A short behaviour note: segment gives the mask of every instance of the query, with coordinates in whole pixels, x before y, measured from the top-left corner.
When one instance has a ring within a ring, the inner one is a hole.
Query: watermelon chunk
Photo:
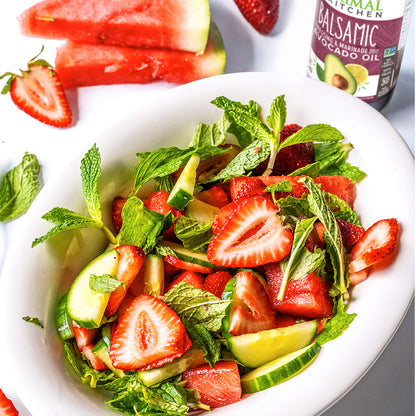
[[[317,318],[327,318],[332,317],[333,311],[333,303],[329,293],[330,284],[317,275],[312,273],[301,279],[288,282],[283,301],[276,300],[279,292],[283,276],[279,263],[270,263],[264,266],[267,283],[267,290],[272,308],[283,314],[289,315],[293,317],[314,319]]]
[[[180,84],[223,73],[225,64],[225,54],[222,39],[218,30],[213,24],[205,53],[201,55],[189,52],[158,49],[144,49],[107,45],[84,44],[73,41],[69,41],[58,48],[55,63],[56,68],[64,88],[125,83],[137,83],[144,84],[159,80]]]
[[[150,48],[163,48],[188,51],[198,53],[203,53],[207,42],[210,22],[209,0],[54,0],[44,0],[28,9],[18,17],[22,35],[54,39],[71,39],[86,43],[97,43]]]
[[[338,175],[333,175],[329,176],[321,176],[313,178],[314,182],[321,185],[321,189],[327,192],[334,194],[345,201],[352,209],[356,196],[356,186],[349,178]],[[266,186],[288,180],[292,186],[293,190],[290,194],[297,198],[301,197],[304,192],[308,192],[307,188],[301,183],[297,183],[301,176],[261,176],[259,177]],[[286,196],[289,194],[281,192],[281,198]]]

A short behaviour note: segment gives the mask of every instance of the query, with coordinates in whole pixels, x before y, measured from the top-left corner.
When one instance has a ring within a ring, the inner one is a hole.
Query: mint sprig
[[[85,216],[65,208],[56,207],[51,210],[42,216],[42,218],[56,225],[45,234],[35,239],[32,243],[32,247],[47,240],[51,237],[63,231],[79,228],[94,228],[102,230],[112,245],[118,243],[115,237],[102,221],[101,204],[98,189],[98,185],[101,174],[101,169],[100,167],[101,159],[99,151],[95,144],[88,151],[81,162],[81,168],[82,190],[90,217]]]

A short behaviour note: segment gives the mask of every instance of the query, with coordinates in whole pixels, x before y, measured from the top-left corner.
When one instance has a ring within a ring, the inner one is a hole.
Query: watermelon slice
[[[180,84],[223,73],[225,64],[225,53],[221,36],[216,26],[212,23],[207,47],[203,55],[188,52],[157,49],[143,49],[106,45],[85,44],[69,41],[58,48],[55,62],[56,70],[59,74],[62,83],[65,88],[126,83],[138,83],[143,84],[159,80]]]
[[[207,42],[210,22],[209,0],[54,0],[45,0],[28,9],[18,17],[22,34],[28,36],[55,39],[70,39],[88,43],[99,43],[151,48],[164,48],[188,51],[198,53],[203,53]]]

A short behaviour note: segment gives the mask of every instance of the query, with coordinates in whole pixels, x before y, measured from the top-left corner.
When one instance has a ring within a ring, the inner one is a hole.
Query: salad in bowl
[[[337,340],[353,324],[357,314],[349,310],[352,289],[369,278],[373,269],[392,261],[398,250],[401,225],[395,217],[378,218],[365,228],[355,207],[357,192],[366,173],[347,160],[352,145],[337,127],[325,123],[300,125],[286,120],[291,111],[282,94],[271,101],[269,108],[263,108],[254,100],[242,102],[218,95],[211,104],[222,110],[222,116],[213,123],[200,123],[184,147],[174,145],[137,153],[134,169],[129,172],[123,188],[111,189],[111,215],[104,214],[101,190],[101,156],[99,148],[95,143],[81,160],[81,187],[88,213],[82,213],[63,207],[54,207],[41,217],[55,225],[32,241],[33,247],[70,230],[102,231],[105,241],[77,274],[67,277],[67,285],[56,300],[55,327],[62,344],[67,368],[74,378],[100,394],[100,400],[113,410],[130,415],[143,414],[185,415],[196,410],[209,410],[247,400],[251,395],[281,384],[309,367],[331,340]]]

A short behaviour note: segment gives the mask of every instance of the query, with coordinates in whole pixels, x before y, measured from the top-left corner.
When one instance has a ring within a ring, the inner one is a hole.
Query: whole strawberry
[[[9,78],[1,93],[5,94],[9,92],[12,99],[16,106],[31,116],[44,123],[50,125],[57,127],[69,127],[72,122],[72,114],[63,88],[60,80],[57,74],[51,66],[44,59],[37,59],[40,54],[28,61],[28,67],[26,71],[21,70],[21,75],[17,75],[10,72],[3,74],[0,79],[9,76]]]
[[[279,11],[279,0],[234,0],[239,9],[247,21],[261,34],[267,34],[272,31],[278,19]]]

